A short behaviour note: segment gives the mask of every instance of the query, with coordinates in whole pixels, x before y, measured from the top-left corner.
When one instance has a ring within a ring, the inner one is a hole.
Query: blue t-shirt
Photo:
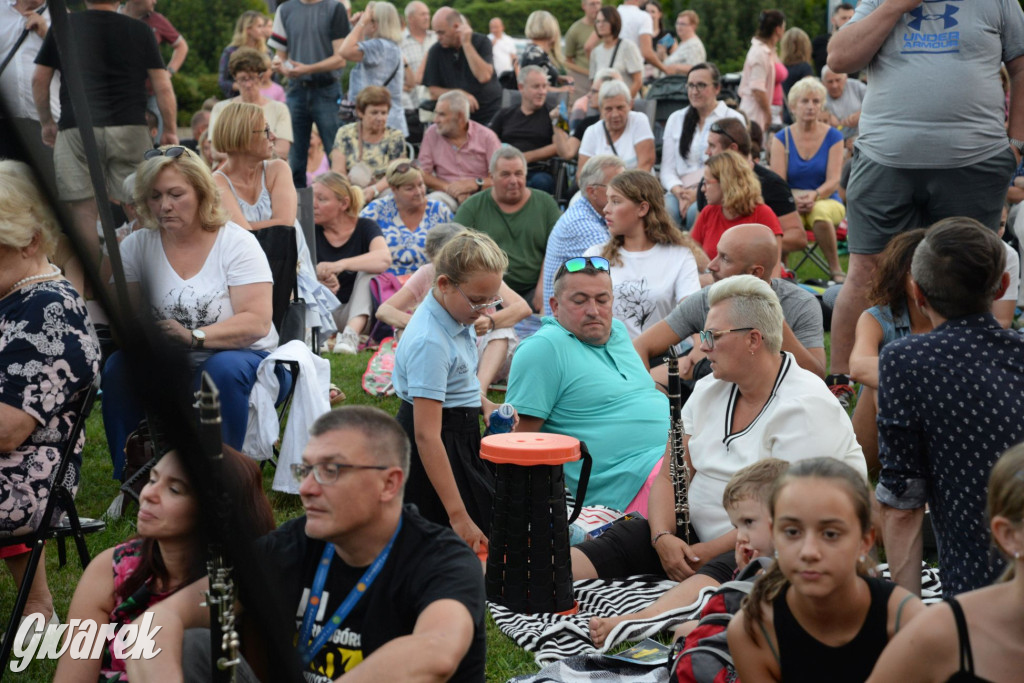
[[[787,129],[778,132],[775,137],[786,147],[788,137],[788,164],[786,180],[792,190],[813,190],[818,188],[826,179],[829,151],[833,145],[843,141],[843,136],[837,129],[830,127],[821,145],[810,159],[803,159],[798,153],[795,141],[791,133],[787,136]],[[840,198],[837,190],[830,198],[838,201]]]
[[[514,405],[520,414],[544,419],[543,432],[570,435],[585,442],[593,458],[593,466],[585,498],[586,505],[600,504],[623,511],[637,494],[655,465],[663,457],[668,435],[669,417],[667,398],[656,389],[653,380],[636,353],[623,323],[613,318],[611,335],[605,346],[592,346],[579,340],[552,317],[544,317],[539,331],[523,341],[516,350],[511,367],[506,401]],[[564,465],[566,482],[573,491],[577,491],[581,462]]]
[[[396,353],[392,379],[396,393],[403,401],[412,403],[414,398],[426,398],[442,402],[444,408],[481,407],[480,385],[477,376],[477,353],[475,327],[460,324],[437,302],[432,289],[413,315],[403,334]]]

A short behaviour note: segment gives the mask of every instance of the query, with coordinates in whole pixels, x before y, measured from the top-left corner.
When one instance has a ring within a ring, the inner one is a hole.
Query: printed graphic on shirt
[[[357,624],[340,626],[310,662],[308,670],[303,672],[306,683],[330,683],[362,662],[364,657],[361,643],[362,637]],[[327,606],[330,602],[330,593],[325,589],[321,598],[310,637],[314,641],[331,615],[327,613]],[[304,590],[296,615],[296,632],[295,641],[296,649],[302,651],[297,637],[301,629],[303,617],[311,590],[307,586]]]
[[[617,284],[614,288],[614,314],[618,319],[632,321],[638,329],[643,329],[647,321],[655,310],[655,303],[650,297],[650,289],[646,277],[639,280],[631,280]]]
[[[961,9],[955,4],[962,0],[926,0],[905,15],[907,28],[904,33],[901,54],[936,54],[960,52],[960,32],[953,29],[960,24],[955,16]]]

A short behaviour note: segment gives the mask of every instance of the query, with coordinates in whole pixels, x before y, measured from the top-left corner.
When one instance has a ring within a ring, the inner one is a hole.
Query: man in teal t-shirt
[[[544,257],[548,236],[561,214],[552,196],[542,191],[526,187],[526,159],[519,150],[509,145],[502,145],[492,157],[489,169],[493,187],[470,196],[459,208],[454,218],[455,222],[488,234],[507,253],[509,265],[504,277],[505,282],[531,304],[534,311],[542,310],[542,278]]]
[[[594,460],[585,500],[586,505],[600,504],[625,512],[641,492],[664,455],[668,435],[669,415],[667,398],[659,392],[632,345],[624,324],[612,318],[612,284],[608,270],[597,270],[589,260],[585,268],[569,274],[563,265],[556,275],[551,307],[554,317],[545,317],[540,330],[519,345],[510,370],[507,400],[520,414],[519,432],[548,432],[569,435],[585,442]],[[579,462],[565,465],[566,482],[573,491],[578,490]],[[646,514],[645,495],[633,507]]]

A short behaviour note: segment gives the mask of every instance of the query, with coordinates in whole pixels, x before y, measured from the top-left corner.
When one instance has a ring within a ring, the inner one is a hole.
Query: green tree
[[[175,75],[173,81],[178,101],[179,125],[187,125],[192,113],[199,109],[206,98],[213,96],[221,96],[217,83],[217,78],[220,55],[231,39],[237,18],[246,10],[268,11],[264,0],[161,0],[158,8],[185,38],[189,45],[189,52],[181,73]]]

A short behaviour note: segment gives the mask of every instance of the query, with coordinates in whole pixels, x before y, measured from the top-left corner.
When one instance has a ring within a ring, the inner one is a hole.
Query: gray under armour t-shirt
[[[1008,147],[1004,119],[1004,96],[999,77],[1000,65],[1024,54],[1024,13],[1016,0],[991,0],[972,2],[934,0],[925,2],[901,17],[867,68],[868,87],[859,124],[860,135],[855,146],[872,161],[895,168],[960,168],[986,160]],[[879,6],[883,0],[860,0],[853,18],[841,30],[853,25]]]
[[[785,320],[789,325],[798,341],[807,349],[824,348],[824,335],[821,305],[810,292],[785,280],[773,279],[770,284],[779,298]],[[685,339],[703,329],[706,317],[710,307],[708,303],[709,286],[687,297],[668,314],[664,320],[681,339]]]

